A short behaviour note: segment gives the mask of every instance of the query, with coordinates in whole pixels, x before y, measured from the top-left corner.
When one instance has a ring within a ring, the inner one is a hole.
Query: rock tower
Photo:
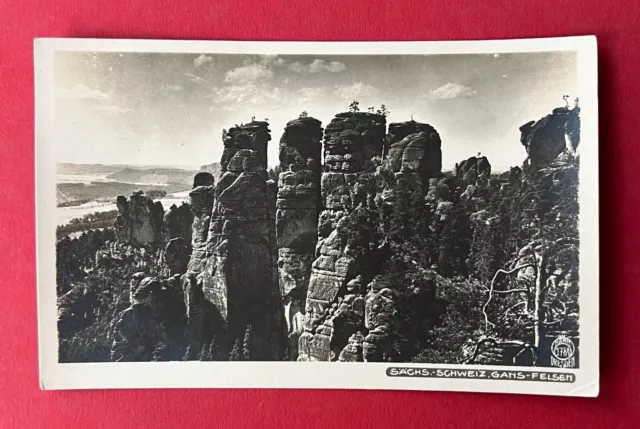
[[[306,297],[317,240],[318,217],[321,207],[320,191],[322,130],[320,121],[310,117],[302,117],[288,122],[280,141],[279,152],[279,159],[282,172],[279,177],[276,220],[278,251],[279,283],[282,295],[288,334],[287,351],[287,359],[296,360],[298,353],[298,339],[302,331],[303,318],[305,310]]]

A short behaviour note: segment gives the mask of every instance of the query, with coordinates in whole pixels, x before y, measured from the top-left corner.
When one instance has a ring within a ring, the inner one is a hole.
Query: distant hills
[[[205,171],[211,173],[216,179],[216,180],[221,176],[222,172],[221,168],[221,164],[217,162],[214,162],[214,163],[202,165],[200,168],[201,171]]]
[[[106,178],[120,182],[139,184],[191,184],[197,171],[192,171],[176,169],[160,168],[144,168],[146,169],[128,167],[112,173]]]
[[[57,203],[59,207],[78,205],[94,201],[114,201],[118,195],[129,196],[134,190],[141,190],[146,193],[153,190],[162,190],[169,194],[184,191],[190,188],[192,185],[184,183],[180,184],[158,185],[144,185],[116,182],[93,182],[89,184],[81,183],[58,183],[56,189]]]
[[[56,166],[56,173],[59,174],[76,175],[107,174],[128,167],[124,165],[114,165],[92,164],[58,163]]]
[[[201,166],[199,171],[197,167],[151,166],[88,164],[58,163],[56,170],[57,174],[64,175],[64,179],[57,183],[57,201],[60,206],[77,205],[91,201],[115,199],[116,195],[128,195],[137,189],[147,192],[151,190],[163,190],[169,193],[180,192],[192,188],[194,175],[201,171],[211,172],[218,179],[221,174],[221,167],[219,163],[214,163]],[[77,176],[77,183],[74,177]]]

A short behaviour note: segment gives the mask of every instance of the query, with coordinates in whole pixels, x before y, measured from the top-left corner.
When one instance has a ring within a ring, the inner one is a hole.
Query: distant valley
[[[197,168],[190,169],[160,166],[152,166],[144,167],[125,165],[83,164],[59,163],[56,170],[57,176],[56,194],[58,207],[65,207],[76,206],[93,202],[114,202],[118,195],[128,196],[135,190],[141,190],[147,193],[151,191],[163,191],[170,194],[187,190],[191,188],[193,177],[198,172]],[[219,165],[202,166],[208,171],[219,170]]]

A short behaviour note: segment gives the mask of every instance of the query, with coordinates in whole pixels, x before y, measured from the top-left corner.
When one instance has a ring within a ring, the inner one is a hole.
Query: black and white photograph
[[[209,42],[55,39],[36,39],[36,160],[40,360],[42,388],[163,387],[309,387],[484,391],[596,396],[598,388],[598,166],[596,50],[594,37],[466,42],[317,43],[313,42]]]

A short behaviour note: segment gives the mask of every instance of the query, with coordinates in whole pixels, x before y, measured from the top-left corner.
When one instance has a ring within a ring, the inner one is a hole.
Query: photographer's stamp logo
[[[551,346],[551,365],[556,367],[565,368],[573,368],[575,365],[575,346],[572,340],[564,334],[560,334],[553,342]]]

